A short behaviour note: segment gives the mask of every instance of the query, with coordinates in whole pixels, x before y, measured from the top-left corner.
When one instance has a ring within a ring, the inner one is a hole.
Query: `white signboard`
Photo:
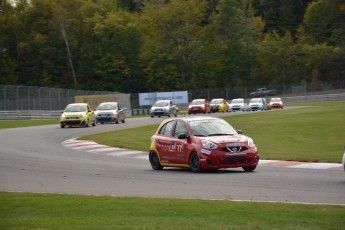
[[[174,104],[183,104],[188,103],[188,91],[177,91],[173,92],[157,92],[143,93],[139,93],[139,105],[141,106],[148,105],[152,105],[158,100],[172,100]]]

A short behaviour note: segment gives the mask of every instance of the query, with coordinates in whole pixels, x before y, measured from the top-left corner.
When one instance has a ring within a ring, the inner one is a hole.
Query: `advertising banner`
[[[188,91],[177,91],[173,92],[157,92],[143,93],[139,93],[139,105],[141,106],[148,105],[152,105],[158,100],[172,100],[174,104],[184,104],[188,103]]]

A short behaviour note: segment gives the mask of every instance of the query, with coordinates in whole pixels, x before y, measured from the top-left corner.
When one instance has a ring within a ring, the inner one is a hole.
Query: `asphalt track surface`
[[[76,194],[140,197],[181,198],[201,199],[234,200],[305,203],[332,204],[345,205],[345,174],[342,167],[337,167],[322,169],[278,167],[273,167],[268,164],[259,165],[254,172],[244,172],[241,168],[235,169],[218,170],[213,172],[193,173],[189,169],[169,168],[159,171],[152,170],[148,160],[143,159],[100,154],[68,148],[63,143],[79,136],[152,124],[158,124],[165,118],[154,118],[145,117],[127,119],[125,124],[107,124],[86,128],[69,128],[61,129],[59,124],[53,125],[7,129],[0,129],[0,191]],[[216,116],[231,115],[232,113],[226,114],[212,114]]]

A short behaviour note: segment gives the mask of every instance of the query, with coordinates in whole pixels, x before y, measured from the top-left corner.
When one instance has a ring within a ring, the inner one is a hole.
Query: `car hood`
[[[229,105],[244,105],[244,103],[232,103]]]
[[[152,111],[154,109],[167,109],[170,107],[168,106],[153,106],[151,107]]]
[[[206,105],[203,104],[200,104],[196,105],[189,105],[189,107],[202,107]]]
[[[244,135],[228,135],[226,136],[215,136],[201,137],[197,137],[201,140],[206,140],[211,141],[217,144],[221,144],[237,142],[248,142],[248,137]]]
[[[118,110],[117,109],[115,110],[98,110],[95,112],[100,113],[117,113]]]
[[[75,115],[79,115],[86,114],[85,110],[84,112],[64,112],[63,114],[67,116]]]

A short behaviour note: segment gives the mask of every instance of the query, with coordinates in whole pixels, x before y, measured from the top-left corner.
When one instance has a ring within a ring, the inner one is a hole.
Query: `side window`
[[[169,122],[162,126],[162,127],[159,132],[160,135],[167,136],[171,136],[172,134],[172,130],[174,122],[175,121],[171,121]]]
[[[186,133],[188,132],[184,122],[182,121],[178,121],[175,128],[174,137],[178,137],[178,135],[182,133]]]

